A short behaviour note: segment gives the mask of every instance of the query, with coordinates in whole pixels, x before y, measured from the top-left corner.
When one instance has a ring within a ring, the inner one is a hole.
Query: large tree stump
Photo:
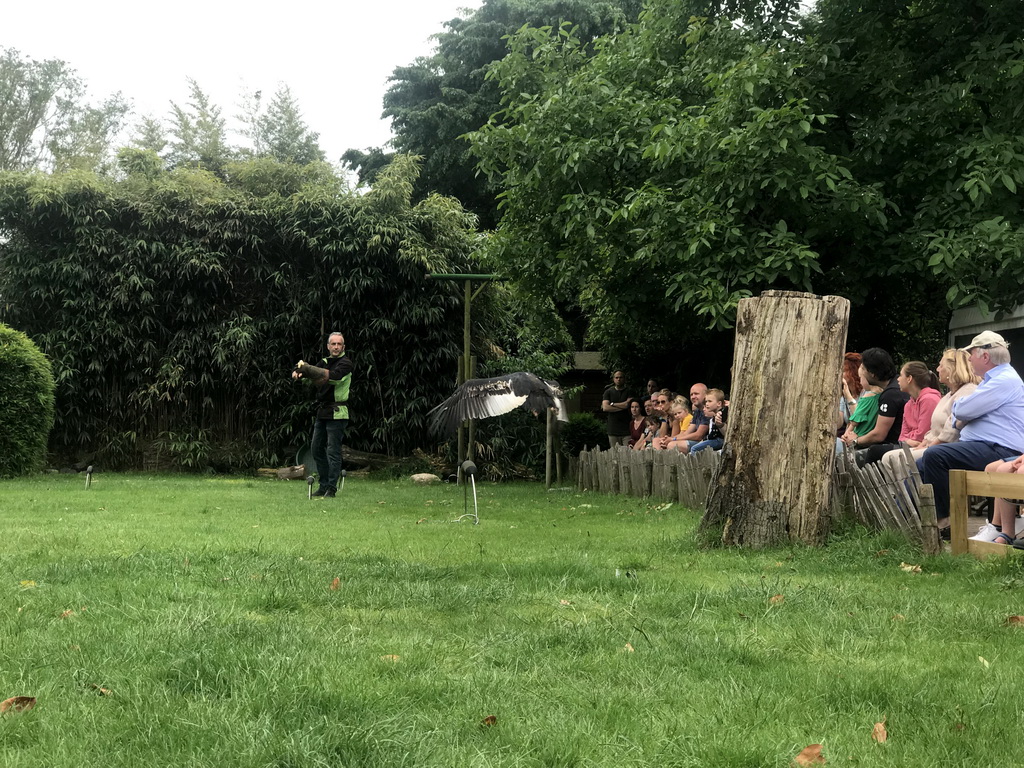
[[[829,536],[831,483],[833,474],[839,381],[849,321],[849,301],[840,297],[768,290],[757,298],[741,300],[738,309],[728,427],[719,470],[712,479],[701,529],[706,535],[721,532],[722,543],[756,548],[794,541],[821,546]]]

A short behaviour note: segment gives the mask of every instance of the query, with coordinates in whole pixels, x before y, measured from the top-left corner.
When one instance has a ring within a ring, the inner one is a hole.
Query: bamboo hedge
[[[123,151],[120,179],[76,173],[56,175],[10,173],[0,175],[0,320],[28,334],[51,359],[57,386],[56,419],[49,449],[63,458],[87,456],[116,468],[238,468],[285,462],[307,438],[312,422],[311,394],[289,378],[292,366],[299,358],[320,359],[328,331],[341,330],[356,364],[349,442],[364,450],[402,455],[426,440],[425,412],[451,389],[461,344],[461,286],[426,278],[430,271],[468,272],[474,220],[453,200],[434,196],[414,206],[409,203],[417,166],[409,159],[399,159],[365,195],[346,190],[327,165],[287,166],[264,160],[233,166],[222,179],[199,170],[163,170],[154,154]]]

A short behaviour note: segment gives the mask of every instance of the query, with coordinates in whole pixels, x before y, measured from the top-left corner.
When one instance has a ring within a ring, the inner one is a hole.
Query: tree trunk
[[[727,432],[719,468],[712,481],[701,531],[707,535],[721,535],[722,543],[756,548],[797,541],[813,545],[823,545],[829,533],[831,484],[833,475],[839,382],[849,321],[849,301],[840,297],[768,290],[757,298],[743,299],[738,306],[732,384]]]

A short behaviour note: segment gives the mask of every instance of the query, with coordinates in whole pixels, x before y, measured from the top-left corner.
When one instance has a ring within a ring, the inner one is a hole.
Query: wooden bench
[[[1017,550],[1010,546],[967,539],[968,496],[1016,499],[1024,498],[1024,475],[960,470],[951,470],[949,474],[950,494],[950,521],[951,549],[953,554],[969,553],[977,557],[985,557],[991,555],[1004,556]]]

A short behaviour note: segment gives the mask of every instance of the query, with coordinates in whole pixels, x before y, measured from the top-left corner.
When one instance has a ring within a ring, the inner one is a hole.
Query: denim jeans
[[[342,466],[342,446],[348,423],[348,419],[317,419],[313,434],[312,447],[312,452],[317,470],[320,489],[336,491],[341,474]]]
[[[935,445],[928,448],[917,461],[922,481],[933,486],[937,519],[941,520],[949,516],[949,470],[956,469],[982,471],[987,464],[1011,455],[1020,456],[1014,450],[994,443],[977,441],[963,441]]]
[[[724,446],[724,438],[717,438],[716,439],[700,441],[691,445],[689,452],[691,455],[698,452],[708,449],[719,450]]]

